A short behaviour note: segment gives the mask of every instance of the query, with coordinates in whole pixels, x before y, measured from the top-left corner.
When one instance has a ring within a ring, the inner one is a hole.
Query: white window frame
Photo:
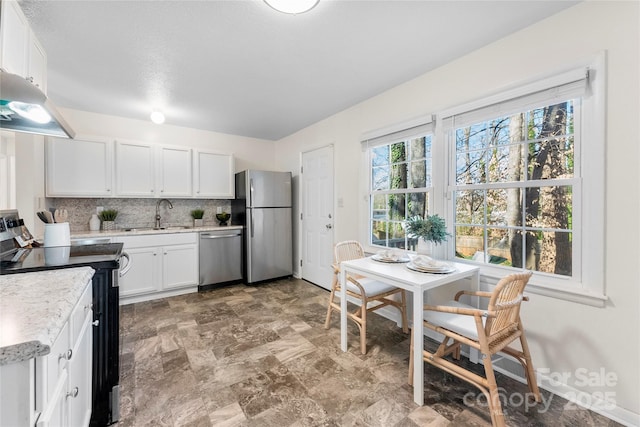
[[[437,128],[441,130],[436,138],[443,138],[447,147],[446,164],[448,169],[446,175],[446,190],[447,200],[445,218],[448,225],[454,224],[455,215],[453,203],[453,188],[455,184],[455,172],[450,170],[455,164],[455,140],[451,141],[442,117],[447,118],[545,90],[568,82],[577,75],[589,73],[586,92],[582,99],[581,134],[579,154],[576,158],[576,163],[580,162],[576,177],[571,180],[574,190],[574,206],[580,210],[581,221],[574,222],[573,232],[576,240],[572,257],[579,257],[579,271],[574,271],[573,277],[563,277],[535,271],[527,289],[530,292],[567,300],[602,307],[607,300],[604,279],[604,232],[605,126],[605,57],[603,52],[589,64],[549,77],[491,96],[440,113]],[[482,276],[491,284],[515,269],[509,267],[504,267],[480,263]],[[455,243],[447,242],[446,251],[448,259],[465,262],[455,258]]]
[[[489,95],[481,99],[441,111],[429,118],[423,117],[364,133],[361,138],[363,155],[362,172],[367,176],[361,176],[366,206],[362,212],[366,229],[361,230],[362,241],[369,242],[369,236],[365,234],[369,231],[371,182],[370,160],[367,142],[396,132],[407,131],[416,126],[430,122],[433,127],[432,150],[432,184],[429,195],[429,212],[443,215],[449,228],[454,224],[453,195],[449,185],[451,162],[451,141],[447,140],[443,118],[449,117],[507,101],[565,84],[575,75],[588,73],[587,93],[582,97],[580,160],[581,174],[574,180],[574,205],[580,209],[581,223],[573,224],[574,235],[580,242],[576,247],[572,257],[580,257],[580,272],[573,272],[573,278],[565,278],[536,271],[527,288],[527,292],[603,308],[607,300],[604,270],[605,220],[605,207],[606,85],[606,52],[601,52],[590,60],[575,65],[565,70],[536,79],[529,80],[497,94]],[[490,286],[515,269],[504,267],[481,264],[482,286]],[[455,243],[447,241],[437,249],[436,256],[442,254],[446,259],[455,260]],[[374,251],[380,248],[365,244],[367,251]]]

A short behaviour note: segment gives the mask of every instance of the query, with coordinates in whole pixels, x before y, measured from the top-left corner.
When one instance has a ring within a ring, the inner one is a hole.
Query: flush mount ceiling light
[[[276,10],[284,13],[293,14],[298,14],[306,12],[314,8],[319,2],[319,0],[264,0],[266,4]]]
[[[165,117],[163,113],[159,111],[153,111],[150,116],[151,121],[156,124],[161,124],[165,122]]]

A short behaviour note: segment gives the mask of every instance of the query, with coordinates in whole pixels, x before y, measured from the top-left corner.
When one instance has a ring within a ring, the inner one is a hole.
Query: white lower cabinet
[[[92,401],[92,358],[93,314],[91,305],[92,299],[92,285],[89,280],[85,291],[62,328],[48,355],[8,365],[0,366],[0,426],[73,427],[85,427],[89,425]]]
[[[136,302],[185,293],[197,290],[198,280],[198,233],[178,233],[172,234],[115,237],[114,241],[125,244],[123,250],[129,254],[131,261],[131,267],[125,276],[121,277],[119,281],[121,303]]]
[[[36,407],[41,406],[43,410],[36,424],[37,427],[76,426],[83,427],[89,425],[91,415],[92,395],[92,338],[93,328],[92,324],[93,316],[91,307],[92,297],[92,286],[90,283],[74,310],[69,320],[52,346],[50,354],[36,361],[36,375],[42,373],[44,384],[36,379]],[[38,388],[43,391],[38,394]]]

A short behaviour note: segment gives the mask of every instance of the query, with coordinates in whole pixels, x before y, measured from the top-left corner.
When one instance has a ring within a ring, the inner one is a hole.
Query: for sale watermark
[[[591,371],[585,368],[579,368],[572,372],[556,372],[546,368],[537,369],[537,382],[541,385],[548,384],[552,389],[560,387],[569,387],[569,391],[563,393],[563,397],[568,402],[564,405],[563,410],[574,410],[584,407],[599,410],[612,410],[616,408],[616,392],[608,389],[616,386],[619,377],[615,372],[607,371],[604,367],[596,371]],[[536,402],[534,394],[530,392],[523,393],[515,392],[510,392],[499,386],[498,391],[499,401],[503,407],[523,407],[525,412],[534,411],[541,413],[547,412],[555,395],[540,393],[541,402]],[[489,407],[486,396],[480,392],[468,392],[463,398],[463,403],[470,407]],[[590,388],[595,390],[589,391]]]

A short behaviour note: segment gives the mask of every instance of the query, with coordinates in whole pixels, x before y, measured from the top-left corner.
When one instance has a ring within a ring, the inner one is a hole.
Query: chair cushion
[[[474,317],[472,316],[449,313],[441,312],[430,310],[424,310],[423,319],[431,324],[440,326],[444,328],[452,331],[469,338],[476,340],[478,339],[477,329]],[[463,308],[474,309],[476,308],[453,300],[440,305]],[[483,325],[485,324],[486,318],[482,318]]]
[[[390,291],[398,288],[388,284],[371,279],[367,278],[360,278],[356,280],[361,284],[365,291],[365,296],[370,297]],[[347,289],[355,293],[361,293],[358,287],[350,281],[347,281]]]

